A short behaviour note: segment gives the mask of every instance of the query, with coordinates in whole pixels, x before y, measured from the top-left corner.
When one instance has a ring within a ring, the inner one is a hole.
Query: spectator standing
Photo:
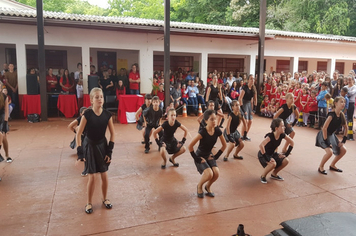
[[[6,85],[7,89],[12,101],[15,105],[18,105],[18,78],[17,73],[14,69],[14,64],[10,63],[8,67],[8,71],[6,73],[5,71],[4,80],[4,84]]]
[[[140,78],[139,71],[138,73],[136,64],[133,64],[132,66],[132,70],[129,75],[130,89],[130,94],[139,94],[139,90]]]
[[[50,68],[48,68],[48,75],[46,76],[47,86],[47,92],[54,92],[56,91],[58,82],[56,76],[53,75],[53,70],[50,66]]]
[[[79,75],[82,71],[82,65],[83,64],[79,63],[77,65],[77,70],[74,74],[74,79],[76,83],[79,79]]]

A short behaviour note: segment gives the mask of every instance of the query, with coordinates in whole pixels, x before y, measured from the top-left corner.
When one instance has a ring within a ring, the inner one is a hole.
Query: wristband
[[[244,131],[244,133],[243,138],[246,139],[247,135],[247,131]]]
[[[159,139],[157,137],[155,140],[157,145],[160,147],[161,147],[161,143]]]
[[[285,154],[285,155],[287,158],[290,154],[293,148],[293,146],[289,146],[286,153]]]
[[[83,150],[82,146],[78,146],[77,148],[77,152],[78,158],[77,160],[83,160],[84,158]]]
[[[212,157],[216,160],[220,157],[223,152],[222,150],[221,152],[221,149]]]
[[[345,144],[347,139],[347,136],[343,136],[342,143]]]
[[[292,124],[292,127],[294,127],[298,120],[296,119],[295,119]]]
[[[186,140],[186,138],[184,136],[181,141],[182,144],[184,144]]]
[[[112,157],[112,153],[114,146],[114,142],[111,141],[110,140],[106,150],[106,156],[110,157],[111,160]]]
[[[193,158],[195,162],[200,163],[201,163],[201,158],[197,158],[199,157],[194,153],[196,152],[193,151],[191,152],[190,153]]]

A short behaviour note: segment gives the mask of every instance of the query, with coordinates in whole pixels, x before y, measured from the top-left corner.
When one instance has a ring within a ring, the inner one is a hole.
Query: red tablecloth
[[[120,95],[118,101],[119,99],[118,112],[118,121],[123,124],[127,124],[128,123],[127,121],[126,112],[136,112],[139,108],[144,102],[144,97],[140,95]]]
[[[88,107],[92,105],[91,104],[89,94],[84,94],[83,97],[83,105],[84,107]]]
[[[41,102],[40,95],[23,95],[21,111],[22,110],[24,114],[25,119],[26,117],[27,119],[27,115],[36,113],[37,114],[41,114]]]
[[[78,113],[78,109],[76,95],[63,95],[61,93],[58,97],[57,108],[63,113],[66,118],[70,118],[77,114]]]

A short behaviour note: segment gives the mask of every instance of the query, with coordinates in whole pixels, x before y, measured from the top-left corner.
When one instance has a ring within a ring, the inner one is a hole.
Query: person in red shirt
[[[308,89],[304,87],[302,90],[302,94],[300,98],[300,104],[301,110],[299,111],[303,112],[303,124],[300,125],[302,126],[307,126],[307,123],[309,115],[309,109],[308,102],[309,98]]]
[[[163,88],[164,90],[163,86],[164,87],[162,83],[159,85],[159,90],[157,92],[157,96],[159,97],[160,103],[160,108],[163,109],[165,97],[164,91]]]
[[[212,80],[212,76],[213,76],[212,72],[209,72],[207,80],[207,84],[209,85],[209,84]]]
[[[116,100],[118,100],[120,94],[121,95],[125,95],[126,93],[126,89],[124,85],[122,80],[119,80],[118,83],[118,85],[116,89]]]
[[[60,81],[60,85],[62,89],[62,91],[66,92],[70,92],[74,86],[74,84],[69,75],[69,73],[68,69],[65,69],[63,77],[61,77]]]
[[[130,94],[139,94],[139,92],[140,76],[137,70],[136,64],[133,64],[132,67],[132,69],[129,75],[130,89]]]
[[[312,93],[311,94],[308,100],[308,106],[310,117],[309,115],[310,123],[310,128],[314,128],[315,122],[316,117],[318,109],[318,102],[316,98],[317,92],[318,91],[314,90],[310,92]]]
[[[48,68],[48,75],[46,76],[47,86],[47,92],[55,92],[57,87],[57,83],[58,83],[56,76],[53,75],[53,70],[50,66],[50,68]]]

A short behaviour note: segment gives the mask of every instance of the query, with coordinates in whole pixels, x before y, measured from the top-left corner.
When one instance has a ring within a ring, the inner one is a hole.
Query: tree
[[[126,16],[142,18],[151,19],[164,20],[164,7],[163,0],[109,0],[110,9],[109,12],[109,16]]]

